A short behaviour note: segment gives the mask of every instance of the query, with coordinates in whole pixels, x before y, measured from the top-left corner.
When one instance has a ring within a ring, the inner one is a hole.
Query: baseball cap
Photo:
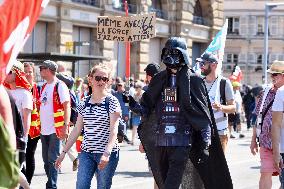
[[[53,71],[57,71],[58,67],[58,66],[54,61],[48,60],[46,60],[42,62],[39,66],[40,67],[46,67],[51,70]]]
[[[159,65],[154,63],[149,63],[151,64],[148,64],[144,70],[146,73],[148,75],[152,77],[159,72],[160,66]]]
[[[207,52],[205,53],[201,56],[201,58],[203,61],[207,61],[211,63],[218,63],[218,59],[216,55],[212,53]]]

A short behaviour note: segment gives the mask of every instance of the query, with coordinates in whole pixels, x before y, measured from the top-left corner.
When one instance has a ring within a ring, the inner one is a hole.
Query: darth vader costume
[[[167,68],[154,76],[151,81],[147,90],[143,95],[140,103],[135,102],[132,98],[129,98],[129,103],[131,110],[142,115],[142,122],[138,129],[138,133],[142,144],[146,153],[154,177],[159,189],[169,189],[190,188],[197,189],[201,188],[210,189],[233,189],[232,182],[224,154],[222,150],[215,122],[204,81],[188,67],[189,61],[186,44],[184,38],[174,37],[170,37],[166,43],[162,51],[161,59]],[[201,179],[201,184],[193,184],[197,180],[191,176],[196,169]]]

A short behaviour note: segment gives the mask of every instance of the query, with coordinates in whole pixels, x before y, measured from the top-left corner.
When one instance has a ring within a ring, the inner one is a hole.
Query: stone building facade
[[[271,1],[251,0],[224,0],[224,16],[228,19],[229,23],[225,52],[223,68],[224,68],[226,74],[230,74],[234,65],[238,64],[244,73],[243,83],[253,85],[258,84],[262,84],[263,80],[263,74],[264,50],[265,12],[265,3],[281,3],[281,1],[269,0]],[[270,10],[268,21],[269,30],[268,35],[269,42],[268,55],[268,65],[269,67],[274,60],[284,60],[284,45],[283,41],[284,37],[284,5],[280,5]],[[269,74],[267,79],[270,79]]]
[[[23,52],[49,52],[74,53],[68,42],[78,41],[89,42],[89,46],[76,46],[75,53],[82,54],[103,56],[109,58],[107,61],[114,71],[114,76],[118,76],[123,77],[125,68],[125,47],[123,42],[105,41],[98,41],[96,35],[97,17],[102,15],[109,16],[125,15],[123,4],[124,0],[51,0],[49,4],[42,14],[32,34],[24,48]],[[194,60],[204,51],[216,33],[223,26],[224,16],[223,10],[224,4],[223,0],[144,0],[128,0],[129,14],[141,14],[151,12],[156,12],[156,37],[146,40],[131,43],[131,74],[137,79],[144,78],[144,69],[147,64],[153,62],[160,63],[160,54],[166,40],[171,36],[180,36],[186,39],[191,59]],[[80,61],[76,63],[75,72],[76,76],[84,77],[95,62],[87,61]],[[64,63],[70,71],[72,67],[70,63]]]

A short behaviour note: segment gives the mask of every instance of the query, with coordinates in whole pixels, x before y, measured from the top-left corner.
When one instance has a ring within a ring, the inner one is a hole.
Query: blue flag
[[[205,53],[210,53],[216,55],[216,56],[218,59],[218,73],[220,74],[221,72],[223,59],[224,53],[225,44],[227,33],[228,24],[228,20],[226,19],[225,23],[222,28],[216,35],[210,44],[205,51],[201,56]],[[194,67],[193,66],[193,70],[195,70],[195,72],[199,73],[201,72],[199,63],[197,62],[202,60],[198,58],[196,63]]]

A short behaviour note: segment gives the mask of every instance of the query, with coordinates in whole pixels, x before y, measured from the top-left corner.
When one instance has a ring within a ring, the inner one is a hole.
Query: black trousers
[[[32,177],[34,176],[35,166],[35,153],[37,146],[38,140],[39,142],[40,137],[39,137],[32,139],[28,135],[28,139],[26,151],[26,167],[23,168],[22,171],[26,177],[27,180],[30,185],[31,183]]]
[[[164,186],[165,189],[179,189],[180,184],[181,184],[184,171],[189,155],[190,147],[156,147],[159,152],[157,158],[159,159],[157,159],[159,163],[158,168],[163,180]]]

